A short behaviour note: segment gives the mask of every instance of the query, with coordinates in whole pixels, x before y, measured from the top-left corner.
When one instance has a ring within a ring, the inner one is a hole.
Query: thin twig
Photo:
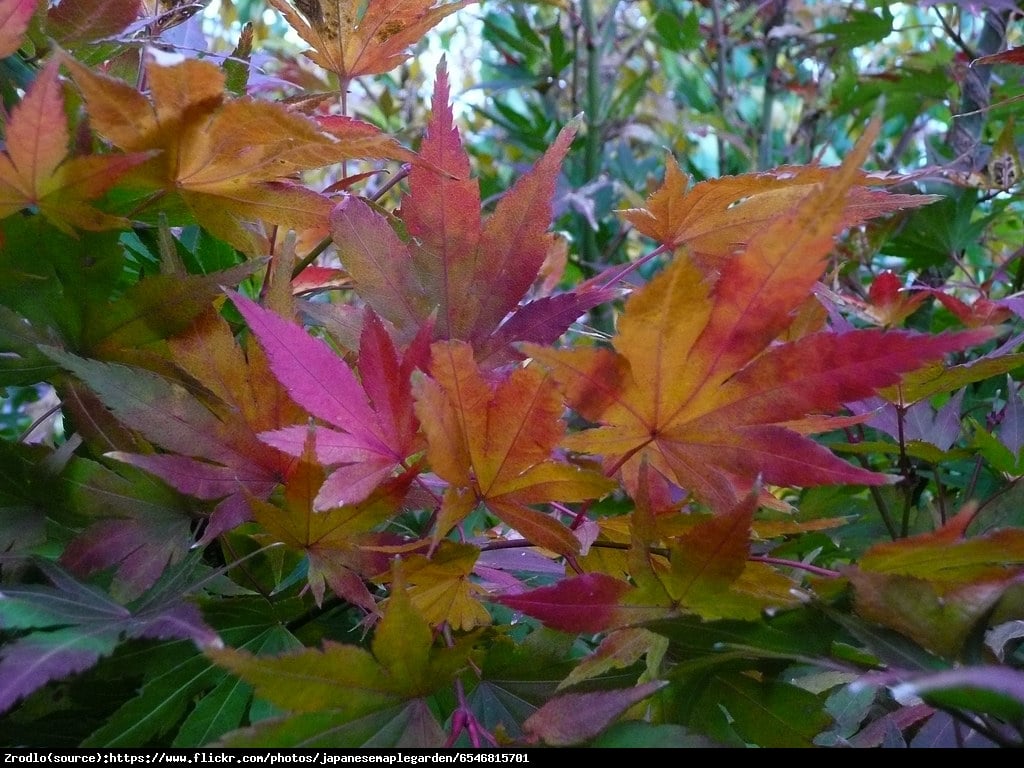
[[[61,410],[62,404],[58,402],[57,404],[48,409],[41,415],[33,421],[31,425],[21,433],[16,442],[24,443],[32,433],[48,419]]]
[[[967,56],[968,60],[973,61],[977,56],[976,52],[971,47],[949,23],[942,13],[938,6],[933,5],[932,9],[938,17],[943,28],[948,35],[962,52]]]
[[[714,36],[717,54],[714,61],[715,87],[715,96],[724,120],[728,96],[727,63],[728,49],[721,12],[718,0],[713,0],[710,4],[712,15]],[[718,175],[723,175],[726,169],[725,156],[725,141],[720,132],[716,130],[716,142],[718,157]]]

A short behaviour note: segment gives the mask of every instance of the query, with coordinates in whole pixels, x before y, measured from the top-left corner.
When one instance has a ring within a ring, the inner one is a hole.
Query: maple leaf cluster
[[[953,447],[939,421],[959,417],[962,389],[934,416],[928,399],[1012,369],[1022,359],[998,349],[974,365],[946,366],[946,357],[992,340],[1014,306],[982,299],[972,306],[936,288],[904,290],[897,274],[882,271],[861,300],[840,297],[822,286],[842,233],[888,214],[929,205],[936,196],[889,192],[903,177],[863,171],[878,125],[872,124],[840,166],[790,166],[693,184],[670,156],[659,188],[621,218],[655,249],[564,291],[556,289],[564,242],[553,233],[556,190],[579,127],[571,121],[487,213],[453,114],[445,60],[436,68],[430,121],[415,153],[361,120],[230,92],[228,66],[141,56],[136,87],[57,49],[6,119],[0,165],[0,266],[11,285],[0,289],[0,373],[18,383],[49,375],[75,438],[40,462],[57,491],[22,478],[26,452],[10,449],[13,523],[0,523],[0,546],[49,581],[0,593],[0,627],[18,634],[0,654],[0,709],[9,709],[47,683],[90,668],[128,639],[190,640],[200,647],[201,677],[235,675],[280,712],[222,728],[223,744],[331,743],[332,734],[401,721],[426,745],[447,739],[432,697],[451,686],[460,702],[449,728],[473,730],[462,680],[471,669],[485,697],[503,661],[478,649],[497,610],[525,614],[565,634],[602,636],[562,685],[569,687],[646,660],[648,672],[630,689],[559,692],[520,721],[526,742],[565,745],[595,737],[619,716],[676,684],[658,672],[674,626],[746,627],[800,603],[808,582],[791,560],[772,558],[769,540],[841,525],[837,518],[793,519],[788,499],[800,489],[848,485],[876,490],[903,479],[842,458],[821,435],[868,424],[899,439],[900,461]],[[993,531],[969,538],[970,509],[928,534],[866,549],[859,561],[827,575],[848,585],[858,619],[895,630],[927,652],[953,658],[1019,583],[1024,551],[1019,532]],[[270,0],[308,45],[305,56],[337,78],[343,94],[355,78],[391,71],[427,31],[469,2]],[[281,607],[283,591],[323,612],[337,601],[355,608],[372,639],[360,646],[327,639],[314,649],[296,639],[299,611],[254,634],[248,616],[201,615],[191,597],[215,594],[227,580],[231,597]],[[357,160],[406,163],[397,205],[357,193],[358,175],[318,192],[302,174]],[[44,21],[55,40],[73,43],[122,32],[143,11],[106,8],[91,28],[62,2]],[[16,54],[38,7],[20,0],[0,0],[0,57]],[[968,330],[927,335],[899,327],[932,298]],[[1016,425],[974,440],[996,465],[1018,473]],[[63,538],[56,564],[26,554],[45,539],[51,503]],[[574,332],[595,309],[615,318],[607,343]],[[297,263],[295,237],[326,233],[322,248]],[[185,268],[206,249],[229,254],[230,266]],[[300,298],[329,284],[348,293],[337,302]],[[141,266],[121,242],[153,245],[155,257]],[[27,250],[38,232],[50,233],[38,266]],[[1016,396],[1004,409],[1014,424],[1022,418]],[[644,265],[657,267],[647,280],[625,279]],[[184,245],[180,227],[197,231],[195,248]],[[179,685],[182,708],[198,688]],[[745,696],[753,677],[729,682]],[[189,568],[205,576],[183,587]],[[105,592],[87,582],[105,573]]]

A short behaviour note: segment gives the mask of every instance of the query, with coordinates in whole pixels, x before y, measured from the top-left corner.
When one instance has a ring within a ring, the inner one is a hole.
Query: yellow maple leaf
[[[433,0],[296,0],[293,6],[283,0],[269,0],[270,4],[282,14],[297,32],[312,48],[305,55],[322,67],[337,74],[341,81],[343,92],[351,80],[362,75],[386,73],[409,58],[408,49],[444,18],[467,5],[472,0],[461,0],[437,6]]]
[[[23,99],[13,110],[6,128],[6,153],[0,153],[0,219],[29,207],[34,207],[61,230],[70,233],[73,229],[98,230],[121,227],[127,223],[124,219],[102,212],[88,202],[103,195],[128,170],[146,160],[150,154],[68,156],[69,133],[65,114],[62,88],[58,75],[59,63],[54,59],[40,73]]]
[[[624,210],[623,215],[638,231],[671,249],[685,246],[690,257],[705,271],[719,268],[723,261],[748,244],[753,237],[781,217],[786,215],[810,193],[839,173],[839,169],[816,165],[779,167],[770,171],[710,179],[690,187],[691,178],[681,170],[675,159],[668,156],[663,184],[646,200],[646,207]],[[848,185],[845,197],[841,202],[840,227],[846,228],[887,213],[925,205],[940,199],[935,195],[893,194],[872,187],[883,187],[902,181],[902,176],[886,177],[859,172]]]
[[[324,225],[333,204],[327,197],[287,179],[295,174],[356,158],[371,157],[414,161],[415,155],[367,123],[333,116],[321,122],[291,111],[281,104],[245,98],[230,98],[225,91],[225,73],[210,62],[190,60],[171,66],[161,66],[150,60],[146,68],[149,98],[127,83],[99,74],[68,57],[63,60],[83,95],[92,126],[104,138],[124,150],[136,152],[160,150],[159,155],[133,173],[133,181],[165,195],[176,195],[203,227],[248,254],[265,252],[266,242],[251,222],[260,221],[297,229]]]

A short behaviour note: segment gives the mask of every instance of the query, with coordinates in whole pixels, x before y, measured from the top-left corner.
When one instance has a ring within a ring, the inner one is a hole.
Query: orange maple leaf
[[[248,498],[255,519],[275,540],[308,556],[307,581],[318,606],[322,604],[327,586],[337,595],[369,612],[376,612],[376,604],[364,581],[388,572],[391,555],[383,550],[388,546],[398,546],[403,542],[397,535],[376,530],[398,511],[413,477],[412,471],[389,479],[359,503],[339,506],[323,511],[314,511],[314,501],[326,474],[315,458],[315,430],[311,429],[307,448],[297,465],[285,480],[281,497],[277,504],[253,497]]]
[[[673,157],[668,156],[663,184],[647,199],[645,208],[627,209],[622,214],[637,230],[670,249],[686,246],[688,254],[705,270],[717,269],[725,259],[750,242],[751,238],[781,216],[785,215],[812,191],[836,173],[839,169],[819,166],[782,166],[770,171],[712,179],[689,187],[691,179],[681,170]],[[891,194],[875,187],[890,185],[902,181],[902,177],[883,177],[859,171],[849,185],[845,198],[837,203],[841,208],[840,224],[845,228],[894,211],[926,205],[938,200],[940,196],[917,194]]]
[[[61,230],[70,233],[76,227],[87,230],[98,230],[121,227],[127,224],[126,220],[102,212],[87,202],[103,195],[126,171],[150,158],[146,152],[124,155],[97,155],[68,158],[69,135],[61,85],[58,74],[59,63],[54,59],[41,71],[26,95],[13,110],[6,128],[6,153],[0,155],[0,219],[26,208],[34,207]]]
[[[616,485],[600,474],[553,458],[552,454],[564,432],[562,401],[552,381],[537,368],[519,368],[495,387],[485,380],[475,361],[472,346],[460,341],[436,342],[432,347],[431,378],[418,378],[415,388],[417,413],[428,441],[427,457],[433,471],[448,484],[435,531],[435,543],[481,504],[532,543],[566,555],[579,552],[580,544],[567,527],[529,506],[557,501],[575,502],[601,497]]]
[[[313,47],[304,54],[313,62],[339,75],[343,92],[354,78],[364,75],[386,73],[409,58],[409,48],[444,18],[469,4],[473,0],[460,0],[442,5],[435,5],[433,0],[314,0],[295,0],[294,7],[283,0],[269,0],[270,4],[284,16],[303,40]]]
[[[811,187],[795,206],[751,238],[745,250],[725,262],[715,283],[683,253],[649,284],[628,299],[612,350],[597,348],[561,350],[525,344],[523,350],[551,371],[578,412],[600,426],[567,436],[565,448],[604,457],[607,469],[625,467],[627,480],[643,461],[720,513],[735,507],[759,478],[774,485],[881,484],[889,478],[849,465],[801,433],[823,430],[805,427],[798,432],[788,423],[833,410],[898,381],[900,375],[948,352],[989,338],[987,331],[937,336],[875,330],[813,333],[786,344],[778,341],[824,271],[833,240],[846,224],[845,198],[861,177],[857,166],[868,146],[864,139],[842,168]]]
[[[265,252],[265,242],[250,223],[259,220],[296,229],[324,225],[333,203],[325,196],[286,179],[294,174],[355,158],[373,157],[414,161],[416,156],[366,122],[330,116],[319,122],[277,104],[246,98],[227,98],[224,71],[211,63],[191,59],[167,68],[150,61],[145,69],[151,100],[126,83],[96,73],[67,56],[64,61],[84,97],[92,126],[102,137],[126,151],[162,150],[159,155],[133,173],[133,180],[148,188],[177,195],[201,225],[237,248],[250,254]]]

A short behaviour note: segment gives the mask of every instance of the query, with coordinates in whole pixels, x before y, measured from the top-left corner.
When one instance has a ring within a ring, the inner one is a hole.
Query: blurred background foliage
[[[939,215],[930,207],[917,215],[927,227],[937,216],[947,223],[947,243],[937,244],[932,226],[922,239],[933,241],[930,252],[913,253],[914,222],[895,249],[910,270],[923,271],[977,246],[985,247],[995,272],[1017,253],[1021,240],[1014,194],[1019,176],[1019,134],[1012,121],[1024,89],[1019,64],[971,65],[975,59],[1024,43],[1019,9],[1009,0],[949,3],[825,2],[786,0],[676,0],[525,3],[489,1],[472,5],[444,22],[405,65],[384,76],[360,79],[349,96],[353,113],[412,143],[423,123],[434,65],[443,53],[452,74],[460,126],[476,164],[485,199],[500,194],[518,168],[533,161],[566,123],[580,115],[583,127],[561,200],[566,234],[573,239],[575,265],[584,275],[636,255],[643,245],[630,236],[615,210],[639,205],[661,176],[666,151],[696,180],[819,160],[830,165],[846,154],[868,117],[879,112],[885,125],[873,159],[878,171],[918,172],[929,190],[948,194],[951,205]],[[206,29],[229,49],[243,24],[253,23],[257,45],[276,54],[264,62],[283,89],[332,89],[329,76],[302,60],[302,47],[279,15],[259,0],[214,0],[205,11]],[[963,217],[986,222],[979,233]],[[1009,177],[992,170],[1010,167]]]

